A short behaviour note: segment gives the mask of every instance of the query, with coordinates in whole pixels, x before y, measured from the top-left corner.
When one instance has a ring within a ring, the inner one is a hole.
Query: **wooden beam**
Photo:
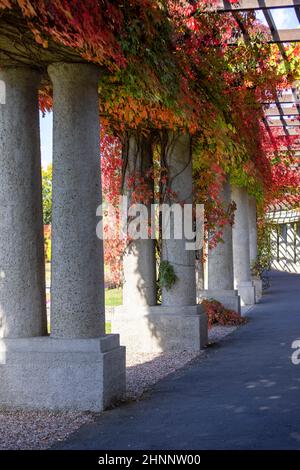
[[[295,8],[295,12],[299,22],[300,24],[300,10],[299,6],[296,6]]]
[[[272,44],[278,44],[287,43],[300,42],[300,28],[296,28],[292,29],[276,30],[270,29],[270,32],[266,34],[266,38],[265,42]],[[244,34],[241,32],[238,37],[237,35],[231,40],[230,41],[230,45],[236,45],[238,41],[238,39],[243,38],[244,38]]]
[[[299,136],[300,139],[300,129],[296,127],[292,127],[288,128],[281,126],[283,127],[270,127],[270,130],[275,138],[278,136],[278,137],[285,136]],[[274,129],[274,133],[272,132]],[[276,129],[276,133],[275,135],[275,131]]]
[[[299,114],[299,112],[296,106],[294,107],[281,107],[280,105],[272,108],[268,108],[264,110],[266,116],[298,116]]]
[[[285,126],[300,127],[300,121],[295,119],[281,118],[283,119],[275,119],[267,118],[267,124],[271,127],[280,127]]]
[[[216,7],[218,11],[223,12],[238,11],[257,10],[261,10],[279,8],[291,8],[296,6],[300,6],[300,0],[241,0],[237,3],[232,4],[228,1],[224,0],[219,0]]]
[[[261,103],[264,104],[272,104],[283,103],[300,104],[300,94],[295,92],[296,93],[290,93],[279,96],[278,97],[277,101],[274,102],[273,98],[272,100],[271,98],[269,102]]]
[[[272,38],[268,39],[268,43],[278,43],[295,42],[299,42],[300,40],[300,29],[294,28],[295,29],[290,29],[278,30],[272,31],[271,34]]]
[[[295,152],[295,158],[299,158],[300,156],[300,149],[296,148],[298,149],[292,149],[293,152]],[[281,147],[277,149],[280,151],[291,151],[291,149],[287,147]]]

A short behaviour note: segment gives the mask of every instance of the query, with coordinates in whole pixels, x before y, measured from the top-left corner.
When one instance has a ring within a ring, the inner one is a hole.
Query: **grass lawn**
[[[113,289],[105,289],[105,306],[108,307],[115,307],[121,305],[122,305],[123,300],[122,299],[122,288],[117,288]],[[108,320],[105,325],[106,329],[106,334],[110,334],[111,332],[111,324]]]
[[[105,289],[105,303],[106,307],[115,307],[121,305],[122,305],[123,300],[122,299],[122,288],[117,288],[113,289]],[[46,282],[49,287],[50,285],[51,267],[51,263],[46,263],[45,269],[46,273]],[[110,322],[106,322],[106,333],[109,334],[111,333],[111,326]],[[50,292],[47,291],[47,301],[50,305]],[[48,331],[50,334],[50,325],[48,325]]]
[[[116,288],[114,289],[106,289],[105,292],[105,303],[106,307],[115,307],[121,305],[122,305],[122,288]]]
[[[105,328],[106,334],[111,334],[111,324],[110,322],[106,322],[105,324]]]

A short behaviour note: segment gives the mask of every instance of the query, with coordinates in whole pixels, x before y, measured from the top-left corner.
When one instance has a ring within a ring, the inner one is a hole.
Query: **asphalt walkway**
[[[292,363],[291,356],[294,351],[291,346],[294,341],[300,338],[300,275],[275,273],[272,277],[272,286],[261,302],[249,312],[249,323],[235,331],[222,342],[207,349],[207,357],[196,361],[189,367],[161,381],[144,400],[107,411],[94,423],[84,426],[67,441],[54,447],[60,449],[134,450],[213,449],[300,449],[300,366]]]

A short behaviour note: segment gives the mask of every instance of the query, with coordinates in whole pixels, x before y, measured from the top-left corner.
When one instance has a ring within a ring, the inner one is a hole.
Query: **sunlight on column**
[[[6,86],[4,81],[2,80],[0,80],[0,105],[6,104]]]

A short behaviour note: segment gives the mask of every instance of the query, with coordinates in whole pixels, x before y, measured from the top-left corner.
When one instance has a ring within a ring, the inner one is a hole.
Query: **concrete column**
[[[241,300],[241,305],[251,305],[255,303],[255,289],[251,280],[250,263],[249,231],[248,208],[248,194],[246,188],[234,187],[232,189],[232,200],[236,203],[237,207],[235,214],[235,222],[233,228],[233,248],[234,270],[234,274],[235,286],[238,290]]]
[[[47,331],[46,318],[45,283],[42,207],[41,184],[41,169],[39,127],[38,90],[40,78],[38,72],[26,67],[0,68],[1,97],[0,106],[0,338],[15,338],[39,336],[45,335]]]
[[[181,239],[174,239],[174,213],[172,212],[170,216],[170,239],[162,240],[162,260],[167,260],[173,267],[178,280],[169,291],[163,287],[162,294],[162,306],[182,306],[195,305],[196,301],[195,253],[195,251],[185,249],[187,241],[183,233]],[[166,164],[168,168],[168,172],[171,191],[175,192],[177,201],[181,203],[192,204],[192,165],[191,142],[189,134],[178,135],[170,132],[168,149],[166,157]]]
[[[248,210],[249,232],[249,237],[250,259],[250,268],[256,262],[258,254],[257,228],[257,220],[256,201],[255,197],[249,195],[248,200]],[[252,275],[252,280],[255,287],[256,302],[259,302],[262,296],[262,281],[260,277]]]
[[[133,240],[128,247],[123,259],[124,280],[123,291],[123,305],[133,308],[139,308],[142,306],[151,306],[156,305],[156,270],[155,247],[155,240],[151,239],[150,234],[148,239],[143,239]],[[153,179],[148,175],[153,166],[153,161],[152,142],[151,135],[147,136],[139,135],[141,136],[133,135],[129,139],[129,143],[126,162],[126,176],[134,175],[144,177],[149,191],[153,195],[154,189],[154,184]],[[148,216],[146,222],[150,229],[151,218],[151,205],[153,202],[153,196],[146,202],[148,212]],[[128,189],[124,192],[128,195],[128,204],[131,205],[131,195],[134,188]],[[138,213],[138,218],[142,215]]]
[[[38,80],[32,71],[17,70],[0,73],[0,79],[5,80],[8,107],[0,104],[0,225],[0,307],[7,337],[0,339],[0,354],[5,360],[0,360],[0,406],[11,408],[93,411],[99,412],[122,398],[125,390],[125,351],[119,344],[118,335],[104,335],[103,294],[103,267],[102,244],[96,236],[96,208],[101,199],[99,157],[99,129],[97,85],[98,75],[93,66],[58,64],[49,68],[54,87],[54,160],[52,310],[51,336],[21,338],[16,336],[40,335],[44,333],[46,316],[42,251],[42,227],[37,94]]]
[[[66,64],[60,63],[49,66],[49,73],[53,84],[54,104],[53,190],[52,243],[52,279],[51,336],[58,338],[89,338],[103,336],[105,330],[104,307],[104,281],[103,242],[96,236],[96,210],[101,201],[101,189],[99,145],[98,82],[99,76],[97,68],[86,64]]]
[[[232,290],[234,287],[233,262],[232,235],[232,225],[227,224],[224,228],[222,236],[223,242],[218,243],[216,247],[212,249],[209,249],[208,256],[208,289],[215,289]],[[228,209],[231,202],[231,191],[228,178],[224,185],[221,195],[221,199],[225,210]]]
[[[256,204],[256,200],[253,196],[249,196],[248,205],[249,213],[248,211],[249,221],[249,235],[250,257],[250,265],[256,261],[258,252],[257,239],[257,223]]]
[[[224,228],[222,236],[223,241],[218,243],[216,247],[208,250],[208,290],[203,294],[206,296],[218,300],[227,308],[235,311],[240,312],[240,301],[239,297],[234,289],[233,253],[232,238],[232,226],[228,223]],[[228,176],[227,178],[220,195],[224,209],[227,210],[231,203],[231,190]]]
[[[196,304],[195,252],[186,250],[186,240],[184,234],[181,239],[175,239],[173,229],[174,219],[171,213],[170,233],[172,238],[167,240],[162,240],[163,249],[162,260],[168,260],[173,267],[178,278],[174,286],[169,291],[163,288],[162,297],[162,305],[151,306],[147,297],[148,304],[145,304],[145,297],[142,298],[144,305],[135,303],[141,301],[141,293],[136,291],[136,279],[140,280],[140,267],[137,271],[137,276],[127,289],[133,288],[134,296],[127,305],[116,308],[111,323],[113,332],[119,332],[122,343],[126,345],[127,350],[135,352],[189,351],[198,351],[207,344],[207,318],[202,306]],[[171,190],[177,193],[177,197],[180,202],[192,203],[192,181],[191,144],[189,135],[177,135],[169,133],[164,164],[168,167]],[[152,258],[152,248],[143,247],[147,262],[151,263],[147,270],[143,260],[140,261],[144,273],[153,272]],[[151,275],[147,274],[149,280]],[[125,292],[125,296],[129,295]]]

